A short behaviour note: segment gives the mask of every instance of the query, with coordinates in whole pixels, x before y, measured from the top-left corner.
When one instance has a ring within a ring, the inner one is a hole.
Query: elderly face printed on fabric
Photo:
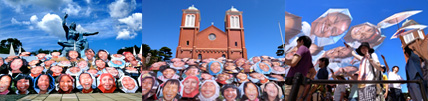
[[[103,51],[99,51],[98,54],[99,58],[102,60],[107,60],[108,58],[108,54],[107,53]]]
[[[143,83],[141,84],[142,90],[142,95],[144,95],[148,93],[150,93],[148,92],[152,89],[155,82],[153,78],[154,77],[146,77],[141,81]]]
[[[4,92],[4,91],[8,90],[9,86],[10,88],[11,81],[11,77],[9,76],[2,76],[0,79],[0,92]]]
[[[14,70],[20,71],[19,70],[22,66],[23,64],[23,60],[21,59],[15,59],[11,62],[10,67],[12,69],[12,73]]]
[[[204,83],[201,87],[201,91],[200,89],[202,96],[204,96],[205,98],[209,98],[213,96],[214,96],[215,92],[216,94],[217,88],[216,90],[216,85],[214,83],[216,82],[208,82]]]
[[[172,80],[168,80],[165,84],[163,88],[163,92],[162,90],[163,95],[163,99],[167,101],[170,101],[174,99],[177,95],[179,91],[180,86],[180,82],[179,84],[178,80],[174,80],[176,79]]]
[[[325,52],[324,56],[328,58],[344,58],[349,57],[353,54],[351,54],[352,50],[350,48],[342,47],[343,46],[339,47],[329,50]]]
[[[50,68],[53,73],[56,74],[61,74],[61,73],[63,70],[63,68],[59,66],[54,66]]]
[[[61,53],[59,52],[52,52],[51,54],[53,58],[58,58],[58,55],[59,57]]]
[[[357,40],[363,41],[364,40],[369,41],[366,39],[370,39],[373,36],[379,33],[379,32],[374,25],[372,26],[368,24],[360,24],[355,26],[350,29],[351,38]]]
[[[95,63],[97,67],[97,68],[102,69],[104,69],[106,67],[106,63],[102,60],[96,60]]]
[[[59,88],[63,91],[68,92],[66,91],[71,91],[73,88],[73,82],[72,78],[69,77],[71,76],[63,75],[65,76],[61,76],[59,83]]]
[[[37,81],[37,85],[42,93],[43,90],[43,92],[47,92],[48,89],[50,85],[49,83],[50,81],[50,77],[49,79],[48,75],[41,75]]]
[[[324,37],[337,36],[341,34],[345,31],[346,31],[349,26],[351,22],[351,20],[349,16],[339,12],[328,13],[325,17],[320,17],[313,22],[312,25],[311,30],[311,34],[313,34],[319,37]]]
[[[122,83],[124,87],[125,88],[129,90],[135,89],[134,88],[138,85],[134,85],[136,84],[134,80],[135,79],[130,78],[132,77],[126,76],[122,79]]]
[[[176,74],[176,71],[172,69],[168,68],[170,69],[165,69],[162,73],[165,78],[170,79]]]
[[[186,64],[182,61],[181,60],[173,62],[173,66],[176,67],[182,67]]]
[[[40,73],[41,74],[43,70],[43,67],[39,66],[37,66],[31,69],[31,74],[35,76],[33,77],[37,77]]]
[[[217,73],[220,72],[222,68],[221,69],[221,65],[217,62],[215,62],[211,64],[210,69],[213,73]]]
[[[101,84],[105,89],[106,90],[111,90],[114,86],[114,82],[115,84],[114,80],[115,79],[109,76],[105,76],[101,78]]]
[[[21,92],[25,92],[30,86],[30,79],[26,79],[22,78],[24,79],[19,79],[16,83],[17,88],[16,86],[16,88]]]
[[[229,80],[231,77],[231,75],[227,73],[222,73],[217,76],[217,80],[222,81]]]
[[[225,69],[228,70],[236,70],[236,67],[234,63],[226,63],[225,65]]]
[[[250,75],[251,77],[259,80],[263,80],[267,79],[263,74],[257,73],[251,73]]]
[[[241,81],[248,81],[247,75],[243,73],[238,73],[236,77]]]
[[[183,89],[183,97],[194,97],[197,93],[198,95],[199,87],[199,81],[197,77],[195,76],[189,76],[182,81]]]
[[[258,90],[257,86],[253,83],[249,82],[247,82],[246,84],[245,82],[244,89],[244,93],[247,98],[252,101],[258,98],[259,93]]]
[[[91,78],[90,74],[84,73],[85,74],[81,74],[79,78],[79,81],[83,88],[84,89],[89,90],[91,88],[93,81],[92,76]]]

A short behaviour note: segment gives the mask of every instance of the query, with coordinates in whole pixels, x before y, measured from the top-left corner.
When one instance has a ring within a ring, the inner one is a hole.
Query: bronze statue
[[[58,44],[62,46],[63,46],[62,53],[64,55],[70,50],[75,50],[79,52],[80,52],[90,47],[89,46],[87,39],[82,36],[86,36],[95,35],[99,33],[100,32],[89,33],[91,32],[80,32],[76,31],[76,23],[72,22],[70,26],[68,27],[66,24],[66,18],[68,17],[68,13],[67,15],[66,13],[63,19],[62,25],[66,35],[66,41],[59,41]]]

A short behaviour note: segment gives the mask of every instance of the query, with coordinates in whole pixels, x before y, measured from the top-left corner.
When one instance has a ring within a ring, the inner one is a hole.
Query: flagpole
[[[280,27],[280,22],[278,20],[279,29],[281,37],[282,43],[284,44],[282,44],[284,52],[284,59],[286,55],[285,54],[285,47],[284,38],[282,34],[281,25]],[[284,36],[285,36],[285,35],[284,34]]]

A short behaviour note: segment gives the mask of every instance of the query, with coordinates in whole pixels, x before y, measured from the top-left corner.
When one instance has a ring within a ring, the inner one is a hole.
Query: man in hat
[[[378,59],[378,56],[374,53],[374,49],[370,47],[369,43],[367,42],[362,42],[360,46],[354,51],[353,50],[352,54],[356,59],[360,61],[359,69],[360,70],[356,72],[360,74],[357,79],[358,80],[376,80],[377,77],[376,72],[381,71],[382,71],[382,69]],[[360,83],[358,92],[360,101],[376,100],[376,85],[372,84],[361,84]],[[346,47],[350,48],[350,46],[345,43]]]

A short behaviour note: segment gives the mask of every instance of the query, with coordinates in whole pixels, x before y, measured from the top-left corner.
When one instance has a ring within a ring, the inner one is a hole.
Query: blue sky
[[[142,0],[2,0],[0,3],[0,39],[15,38],[19,39],[23,44],[23,48],[28,51],[34,51],[40,49],[57,50],[63,48],[57,44],[58,40],[66,40],[64,31],[61,25],[62,19],[66,13],[68,13],[67,26],[74,22],[78,25],[77,31],[86,32],[94,32],[99,31],[98,35],[87,37],[90,47],[96,51],[100,49],[105,49],[114,54],[119,48],[141,44],[142,22]]]
[[[267,1],[257,0],[217,0],[213,1],[203,0],[143,0],[143,43],[150,45],[153,49],[158,49],[164,46],[170,47],[174,53],[178,44],[179,28],[181,21],[182,10],[192,5],[199,9],[201,13],[201,30],[205,29],[213,22],[216,27],[224,30],[224,21],[225,11],[229,9],[233,6],[243,12],[243,20],[245,31],[245,39],[249,57],[254,56],[266,55],[276,57],[275,53],[278,45],[282,43],[279,34],[278,22],[280,22],[282,31],[284,30],[284,16],[286,11],[302,17],[302,21],[306,21],[310,23],[330,8],[348,8],[353,18],[351,25],[352,26],[368,22],[375,24],[392,15],[399,12],[411,10],[424,10],[424,12],[414,15],[408,19],[413,19],[421,24],[427,24],[428,8],[428,0],[422,0],[409,1],[399,0],[312,0],[271,0]],[[384,64],[380,56],[381,54],[385,56],[387,61],[391,67],[395,65],[401,67],[399,73],[405,80],[405,61],[403,53],[401,49],[401,41],[398,39],[389,40],[392,35],[398,29],[396,25],[381,30],[382,34],[387,37],[383,43],[376,51],[382,64]],[[343,46],[343,42],[341,42],[325,47],[326,50],[339,46]],[[407,86],[402,84],[404,92],[407,92]]]

